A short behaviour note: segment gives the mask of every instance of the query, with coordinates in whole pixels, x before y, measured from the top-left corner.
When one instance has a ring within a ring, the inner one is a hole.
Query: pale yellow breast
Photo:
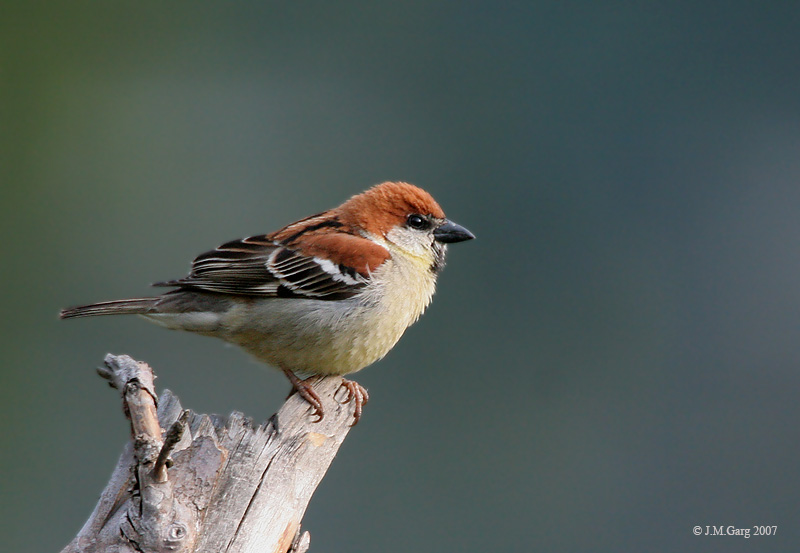
[[[383,357],[399,340],[406,328],[416,321],[430,303],[435,289],[436,275],[417,258],[399,255],[395,255],[372,275],[370,284],[357,296],[341,301],[273,299],[241,304],[227,314],[225,327],[236,331],[221,338],[238,344],[256,357],[280,368],[316,374],[346,374],[358,371]]]
[[[382,358],[398,341],[408,327],[416,321],[430,303],[435,290],[435,275],[427,267],[423,269],[420,263],[403,257],[396,256],[374,275],[373,284],[369,286],[359,298],[362,305],[359,315],[353,317],[340,329],[330,351],[331,361],[329,365],[338,374],[345,374],[359,370]]]

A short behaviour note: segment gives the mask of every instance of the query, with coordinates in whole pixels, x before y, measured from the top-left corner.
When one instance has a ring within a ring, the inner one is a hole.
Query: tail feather
[[[63,319],[92,316],[107,315],[130,314],[144,314],[153,312],[156,304],[160,298],[139,298],[135,299],[126,299],[103,302],[69,308],[60,312],[60,318]]]

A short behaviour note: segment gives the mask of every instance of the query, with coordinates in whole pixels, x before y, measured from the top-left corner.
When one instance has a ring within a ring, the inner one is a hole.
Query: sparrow
[[[321,400],[311,386],[314,379],[330,375],[346,375],[360,370],[387,355],[408,327],[417,320],[431,302],[438,274],[444,268],[446,245],[475,238],[469,230],[447,219],[439,204],[422,188],[403,182],[384,182],[348,199],[338,207],[294,222],[272,233],[231,241],[195,258],[188,277],[156,283],[152,286],[174,288],[158,296],[108,301],[61,310],[61,319],[101,315],[135,314],[167,328],[213,336],[239,346],[253,356],[283,371],[295,389],[310,405],[318,421],[324,416]],[[355,401],[354,424],[358,422],[369,395],[356,381],[342,380],[347,394],[345,402]],[[311,375],[304,380],[296,374]]]

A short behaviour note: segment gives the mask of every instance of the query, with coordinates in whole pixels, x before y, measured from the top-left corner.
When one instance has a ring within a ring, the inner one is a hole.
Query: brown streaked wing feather
[[[194,259],[190,274],[185,278],[153,284],[156,286],[173,286],[198,289],[217,293],[258,296],[275,296],[280,283],[267,269],[266,264],[269,257],[278,247],[265,236],[261,235],[228,242],[215,249],[204,253]]]
[[[325,259],[338,259],[340,270],[346,269],[348,273],[354,272],[368,279],[372,273],[390,257],[388,250],[384,247],[366,238],[342,232],[315,232],[313,241],[308,241],[303,244],[305,254]],[[287,249],[291,249],[291,244],[282,244],[287,246]]]
[[[257,236],[225,243],[216,249],[200,255],[194,260],[190,275],[182,279],[153,284],[155,286],[171,286],[198,289],[216,293],[262,297],[293,297],[329,300],[345,299],[354,295],[367,283],[367,279],[352,271],[321,259],[305,256],[276,244],[266,236]]]
[[[305,256],[287,248],[280,248],[270,259],[268,266],[269,270],[278,278],[283,288],[278,291],[279,295],[301,296],[329,300],[345,299],[354,295],[368,283],[368,279],[348,269],[321,258]]]

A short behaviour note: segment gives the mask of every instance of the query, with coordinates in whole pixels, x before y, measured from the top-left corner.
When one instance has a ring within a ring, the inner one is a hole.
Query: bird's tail
[[[60,313],[60,318],[63,319],[92,316],[107,315],[130,314],[143,314],[152,313],[156,304],[160,298],[140,298],[136,299],[126,299],[103,302],[64,309]]]

